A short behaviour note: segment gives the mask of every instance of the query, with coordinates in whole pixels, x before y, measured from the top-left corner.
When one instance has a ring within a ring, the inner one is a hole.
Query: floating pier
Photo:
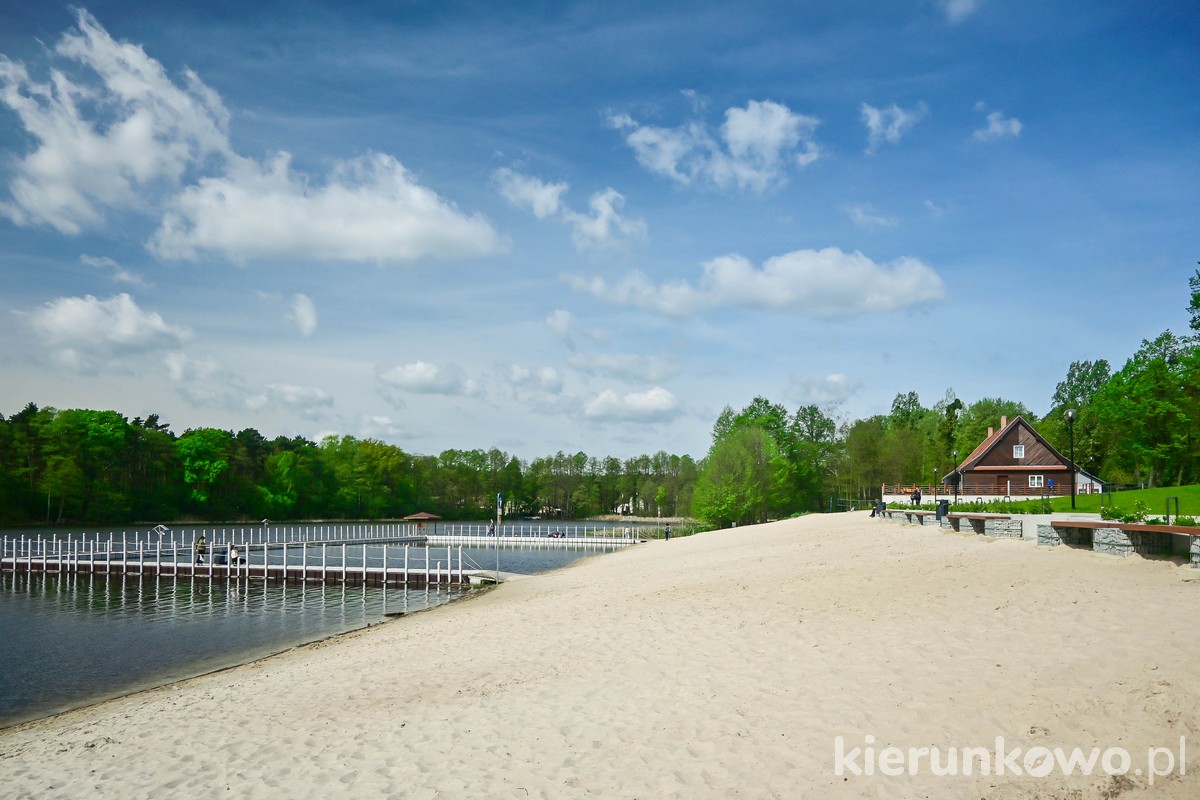
[[[193,542],[145,538],[140,535],[104,538],[100,534],[82,537],[6,537],[0,540],[0,570],[51,573],[72,573],[283,582],[312,582],[353,585],[426,587],[468,583],[470,578],[463,571],[480,568],[464,561],[461,546],[430,546],[423,537],[385,532],[331,540],[320,539],[240,541],[221,532],[218,542],[208,543],[202,553]]]

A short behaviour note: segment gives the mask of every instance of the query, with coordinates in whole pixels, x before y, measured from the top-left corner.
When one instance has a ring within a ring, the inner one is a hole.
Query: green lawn
[[[1118,492],[1105,495],[1077,495],[1075,511],[1079,512],[1100,513],[1102,499],[1105,506],[1112,505],[1125,512],[1133,512],[1135,502],[1140,501],[1148,507],[1150,516],[1161,517],[1167,512],[1168,498],[1178,497],[1178,513],[1185,516],[1200,517],[1200,485],[1191,485]],[[1070,496],[1051,499],[1051,506],[1054,512],[1068,512],[1072,509]],[[1176,514],[1175,501],[1171,499],[1169,512],[1173,518]]]

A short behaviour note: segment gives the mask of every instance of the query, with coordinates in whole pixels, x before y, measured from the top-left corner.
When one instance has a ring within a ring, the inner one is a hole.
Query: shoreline
[[[1200,730],[1200,634],[1181,611],[1196,604],[1199,585],[1172,563],[1110,557],[881,522],[860,513],[814,516],[640,545],[502,586],[391,624],[362,628],[233,667],[0,730],[0,777],[16,796],[142,797],[185,792],[205,798],[240,793],[344,796],[352,792],[432,798],[470,793],[525,797],[986,797],[993,800],[1058,796],[1188,798],[1200,794],[1200,742],[1189,741],[1187,771],[1147,785],[1146,777],[963,775],[836,775],[834,738],[901,748],[987,744],[1002,735],[1015,746],[1122,746],[1139,754]]]

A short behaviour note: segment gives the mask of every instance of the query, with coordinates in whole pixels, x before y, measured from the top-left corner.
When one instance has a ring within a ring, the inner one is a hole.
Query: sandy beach
[[[643,544],[546,575],[517,580],[467,600],[235,668],[0,731],[0,797],[151,797],[840,798],[1197,798],[1200,790],[1200,572],[1172,561],[1112,557],[876,520],[853,513],[819,516]],[[1127,775],[1110,776],[1098,760],[1091,775],[1068,775],[1043,756],[1056,748],[1098,750],[1113,768],[1128,756]],[[970,774],[934,774],[931,750],[943,768],[968,748],[994,750],[985,774],[978,751]]]

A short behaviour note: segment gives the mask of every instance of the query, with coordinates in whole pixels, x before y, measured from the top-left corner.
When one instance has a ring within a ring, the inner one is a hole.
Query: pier
[[[437,586],[494,580],[496,571],[472,562],[462,547],[555,549],[593,546],[610,547],[640,543],[636,529],[584,525],[508,524],[501,526],[497,535],[490,535],[484,523],[443,524],[427,534],[427,525],[406,523],[363,523],[286,525],[266,523],[260,526],[194,527],[169,528],[163,525],[136,531],[25,535],[0,537],[0,571],[14,571],[193,578],[412,587]],[[201,555],[195,546],[202,537],[206,551]]]
[[[191,535],[161,527],[144,532],[71,536],[0,537],[0,570],[52,573],[71,573],[282,582],[313,582],[356,585],[424,587],[467,583],[478,566],[464,560],[461,547],[429,545],[424,536],[413,535],[406,525],[339,525],[331,526],[295,526],[272,529],[194,529]],[[202,536],[207,543],[202,554],[195,545]]]

